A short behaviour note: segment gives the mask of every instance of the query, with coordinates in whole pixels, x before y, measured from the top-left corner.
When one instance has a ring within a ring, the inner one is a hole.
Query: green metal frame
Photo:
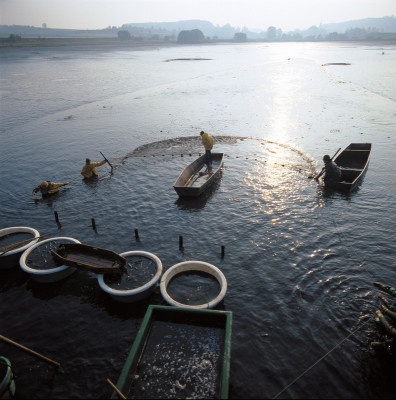
[[[147,310],[141,325],[117,383],[117,388],[122,392],[130,370],[134,370],[136,368],[144,348],[146,340],[148,336],[153,318],[153,314],[158,310],[160,310],[171,313],[187,313],[192,316],[203,317],[215,314],[225,317],[225,329],[223,362],[222,369],[220,399],[228,399],[229,381],[230,370],[231,348],[232,320],[232,312],[228,311],[224,311],[203,309],[194,309],[168,306],[150,305]],[[111,399],[118,399],[119,397],[117,393],[113,392]]]

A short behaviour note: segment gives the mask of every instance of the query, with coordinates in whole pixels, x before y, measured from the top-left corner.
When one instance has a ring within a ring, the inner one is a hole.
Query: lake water
[[[230,388],[230,398],[391,398],[394,394],[395,371],[376,357],[368,344],[380,334],[372,318],[378,306],[377,290],[371,283],[376,280],[396,287],[394,225],[396,186],[392,169],[396,152],[396,45],[339,43],[283,43],[168,47],[142,51],[96,48],[57,48],[1,49],[1,113],[0,152],[1,188],[0,228],[29,225],[43,234],[72,237],[85,243],[121,252],[141,250],[153,253],[162,260],[164,271],[184,260],[199,260],[215,265],[224,273],[229,287],[221,308],[233,312]],[[113,392],[106,379],[117,381],[148,304],[164,304],[159,289],[145,302],[137,304],[118,304],[99,288],[96,275],[79,270],[62,282],[44,285],[35,282],[18,267],[0,273],[0,333],[62,364],[55,375],[52,366],[0,341],[0,354],[10,359],[17,375],[17,393],[20,398],[107,398]],[[359,189],[350,195],[326,191],[309,177],[322,167],[322,155],[331,154],[353,142],[368,142],[374,145],[369,168]],[[198,139],[201,129],[215,136],[215,151],[226,153],[223,171],[217,184],[199,200],[180,200],[172,186],[183,168],[204,151]],[[100,180],[85,184],[79,175],[86,157],[98,162],[102,151],[114,166],[113,174],[107,164],[99,168]],[[71,181],[56,197],[44,200],[30,195],[41,180]],[[179,249],[179,236],[183,236],[183,249]],[[134,229],[138,229],[140,241],[135,240]],[[343,62],[351,65],[323,65]]]

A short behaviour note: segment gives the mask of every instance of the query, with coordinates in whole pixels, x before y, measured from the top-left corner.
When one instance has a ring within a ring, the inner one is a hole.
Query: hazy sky
[[[45,22],[49,28],[100,29],[110,26],[120,27],[122,24],[136,22],[172,22],[191,19],[198,19],[210,21],[215,25],[223,26],[228,23],[234,27],[247,27],[251,29],[259,28],[265,30],[272,25],[285,31],[297,29],[306,29],[313,25],[317,26],[321,23],[341,22],[371,17],[379,17],[396,15],[396,0],[0,0],[0,24],[7,25],[28,25],[40,27]]]

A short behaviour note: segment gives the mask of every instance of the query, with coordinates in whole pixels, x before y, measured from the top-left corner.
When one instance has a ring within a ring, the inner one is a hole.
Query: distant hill
[[[211,22],[199,20],[185,20],[174,22],[138,23],[131,23],[125,24],[121,27],[135,33],[166,34],[177,35],[180,31],[197,29],[201,30],[206,37],[216,37],[220,39],[230,39],[238,32],[245,32],[250,39],[267,38],[268,28],[262,31],[255,30],[251,31],[245,27],[241,29],[232,27],[228,24],[224,26],[214,26]],[[319,27],[309,27],[305,30],[296,30],[292,32],[282,32],[288,35],[297,32],[302,37],[315,36],[321,35],[323,37],[331,33],[336,33],[343,34],[347,31],[353,29],[360,29],[369,32],[396,33],[396,18],[393,16],[390,17],[376,18],[370,18],[339,23],[324,24]],[[276,27],[280,34],[282,27]]]
[[[348,30],[358,28],[367,30],[374,29],[378,30],[379,32],[390,33],[396,33],[396,18],[393,16],[389,17],[377,18],[370,18],[339,23],[324,24],[320,26],[329,33],[334,32],[340,33],[344,33]]]
[[[188,30],[199,29],[204,33],[208,35],[216,28],[211,22],[202,20],[181,20],[183,21],[171,22],[158,22],[154,23],[150,22],[146,23],[129,23],[122,25],[122,29],[128,28],[147,29],[152,29],[170,32],[177,33],[183,30]]]

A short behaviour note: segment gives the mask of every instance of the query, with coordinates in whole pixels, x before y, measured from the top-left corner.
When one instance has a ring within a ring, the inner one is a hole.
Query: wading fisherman
[[[106,163],[106,159],[100,162],[91,162],[91,158],[86,158],[86,162],[81,171],[81,175],[86,179],[99,176],[98,175],[98,171],[97,173],[96,168],[101,166],[105,164]]]
[[[69,182],[62,183],[58,183],[49,181],[43,181],[40,185],[33,189],[32,196],[35,196],[37,192],[41,192],[43,198],[50,196],[59,192],[59,187],[66,186],[64,185],[69,185]]]
[[[323,158],[324,165],[325,171],[324,182],[325,184],[329,183],[338,182],[341,180],[341,171],[339,167],[332,161],[329,155],[325,155]]]
[[[206,157],[205,156],[207,167],[210,168],[212,167],[212,160],[211,151],[213,147],[214,143],[214,139],[213,138],[210,134],[203,131],[201,131],[200,134],[202,139],[202,143],[205,149],[205,153]]]

